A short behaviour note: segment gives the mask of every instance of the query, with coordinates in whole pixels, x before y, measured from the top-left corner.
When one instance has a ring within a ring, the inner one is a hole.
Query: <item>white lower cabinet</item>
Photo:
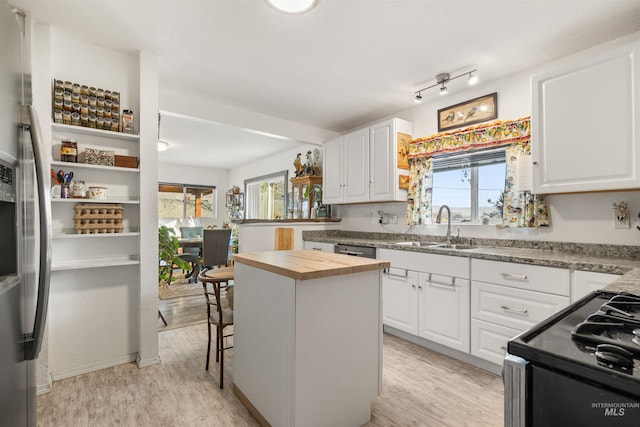
[[[519,330],[476,319],[471,319],[471,349],[470,353],[474,356],[481,358],[498,365],[502,365],[507,348],[507,342],[512,338],[519,334]]]
[[[469,280],[451,276],[438,275],[429,273],[420,273],[418,290],[419,300],[419,328],[418,335],[422,337],[466,353],[468,353],[470,348],[469,339],[470,335],[469,326]]]
[[[380,249],[378,253],[377,259],[390,261],[392,266],[383,273],[383,323],[388,326],[432,341],[463,352],[469,352],[469,282],[468,278],[469,258]]]
[[[601,289],[616,280],[620,276],[616,274],[594,272],[578,271],[574,271],[572,276],[571,291],[571,298],[572,302],[579,299],[593,291]]]
[[[384,324],[414,335],[418,335],[418,323],[419,319],[418,312],[419,307],[417,295],[418,279],[418,272],[393,267],[386,270],[383,275],[383,322]]]
[[[565,269],[495,261],[471,259],[471,354],[493,363],[501,365],[507,350],[507,341],[569,305],[570,271]]]

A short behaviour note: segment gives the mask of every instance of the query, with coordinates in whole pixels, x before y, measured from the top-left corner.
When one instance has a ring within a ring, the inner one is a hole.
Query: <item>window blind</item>
[[[462,169],[479,166],[484,166],[493,164],[504,163],[506,159],[505,152],[505,147],[496,149],[484,150],[478,150],[471,152],[445,154],[434,157],[433,162],[433,169],[434,173]]]

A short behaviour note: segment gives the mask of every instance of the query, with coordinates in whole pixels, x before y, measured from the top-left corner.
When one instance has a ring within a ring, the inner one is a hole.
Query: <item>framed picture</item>
[[[407,189],[409,188],[409,184],[410,176],[408,175],[399,175],[399,188],[402,189]]]
[[[397,137],[397,168],[404,169],[409,169],[408,157],[409,151],[408,147],[411,140],[411,136],[403,133],[398,132]]]
[[[438,110],[438,132],[454,129],[486,121],[496,119],[498,115],[497,96],[497,92],[480,97]]]

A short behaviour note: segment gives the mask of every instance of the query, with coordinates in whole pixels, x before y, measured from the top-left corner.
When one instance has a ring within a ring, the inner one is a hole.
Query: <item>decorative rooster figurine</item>
[[[295,159],[293,165],[294,163],[296,177],[302,176],[302,175],[304,168],[302,164],[301,157],[301,153],[297,153],[297,155]]]

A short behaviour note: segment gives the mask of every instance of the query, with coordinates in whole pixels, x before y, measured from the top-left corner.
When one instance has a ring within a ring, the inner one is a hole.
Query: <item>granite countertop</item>
[[[248,265],[298,280],[304,280],[322,278],[355,273],[374,270],[379,270],[390,267],[390,262],[360,257],[347,257],[338,254],[308,250],[294,250],[292,251],[269,251],[237,254],[233,255],[233,259],[236,263],[240,263]]]
[[[477,248],[460,250],[456,249],[432,248],[423,246],[398,246],[397,241],[443,242],[443,238],[439,236],[409,235],[400,235],[388,233],[365,233],[330,231],[303,232],[303,239],[309,241],[355,245],[406,251],[465,257],[470,258],[529,264],[585,271],[618,274],[623,275],[607,287],[607,290],[619,291],[624,290],[640,295],[640,247],[634,246],[585,244],[515,240],[483,239],[468,239],[454,238],[453,243],[477,245]]]

